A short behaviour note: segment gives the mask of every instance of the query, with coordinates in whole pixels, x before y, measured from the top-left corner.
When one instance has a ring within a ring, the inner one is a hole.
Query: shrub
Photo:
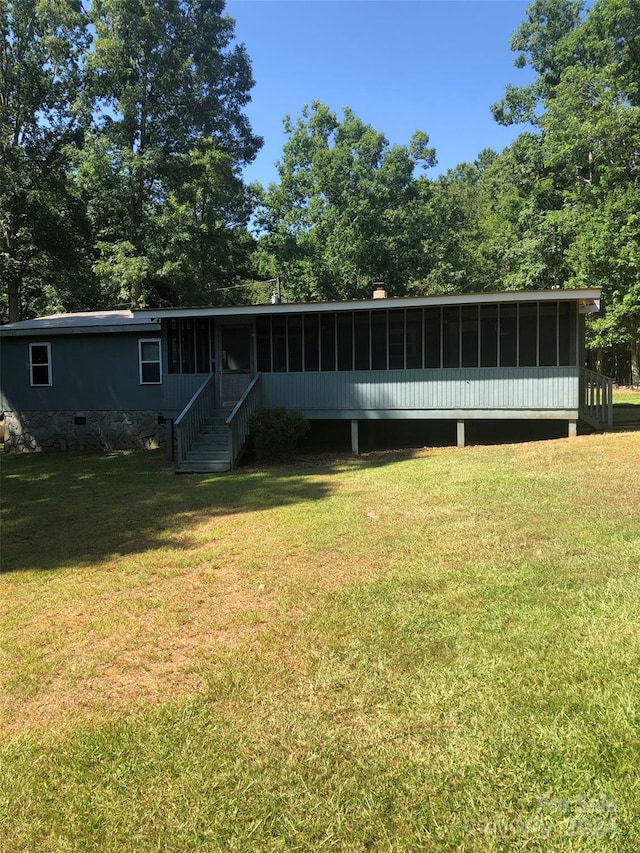
[[[250,429],[253,439],[256,456],[259,461],[283,461],[289,458],[294,454],[299,442],[309,431],[310,425],[302,413],[295,411],[288,411],[283,408],[259,409],[250,418]]]

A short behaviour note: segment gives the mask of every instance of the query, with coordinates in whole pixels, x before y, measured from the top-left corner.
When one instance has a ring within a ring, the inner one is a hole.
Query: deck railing
[[[580,416],[595,427],[602,428],[613,425],[613,380],[608,376],[583,368],[580,374]]]
[[[234,468],[249,435],[249,424],[251,416],[259,407],[261,403],[261,376],[259,372],[253,379],[232,411],[226,421],[228,427],[229,453],[231,468]]]
[[[191,398],[174,423],[177,448],[177,460],[178,464],[184,461],[187,453],[198,433],[203,420],[215,407],[215,374],[211,374],[201,385]]]

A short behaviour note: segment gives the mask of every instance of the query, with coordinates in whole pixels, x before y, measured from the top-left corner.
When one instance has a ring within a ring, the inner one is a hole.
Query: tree
[[[569,44],[567,36],[579,26],[585,0],[534,0],[526,11],[527,18],[514,33],[511,40],[511,50],[519,52],[514,64],[519,68],[531,67],[537,75],[533,82],[523,86],[507,85],[504,99],[492,106],[493,116],[498,123],[506,125],[529,122],[536,124],[538,107],[546,103],[553,94],[562,72],[571,60],[571,51],[567,49]]]
[[[249,60],[243,46],[232,47],[234,22],[224,11],[223,0],[169,0],[161,4],[148,0],[94,0],[90,15],[96,34],[93,51],[87,56],[93,94],[101,113],[81,169],[86,192],[102,201],[92,209],[100,253],[95,269],[107,290],[135,307],[153,296],[153,289],[166,288],[167,264],[161,241],[167,216],[176,211],[189,185],[193,195],[196,175],[202,175],[201,201],[208,192],[212,169],[220,168],[223,181],[237,184],[239,169],[253,159],[262,142],[253,134],[244,112],[253,83]],[[232,229],[238,222],[237,210],[230,216]],[[208,158],[207,168],[202,168],[202,156]],[[194,251],[202,251],[201,239]],[[106,179],[92,183],[92,177]]]
[[[634,382],[640,383],[640,271],[638,261],[640,253],[639,203],[640,159],[640,0],[596,0],[583,19],[581,3],[570,0],[535,0],[527,11],[527,19],[514,36],[512,46],[521,52],[516,64],[529,64],[538,74],[530,86],[508,89],[505,100],[493,109],[498,121],[533,120],[540,128],[536,141],[543,160],[531,193],[525,193],[521,209],[535,214],[510,252],[526,262],[520,269],[555,271],[556,286],[602,286],[604,314],[591,323],[590,347],[627,348]]]
[[[263,193],[259,221],[263,234],[260,241],[262,254],[271,259],[270,273],[284,278],[289,298],[354,298],[369,294],[373,280],[383,280],[391,293],[403,293],[420,257],[420,208],[414,172],[418,166],[427,167],[435,163],[435,151],[429,147],[427,134],[418,131],[407,146],[390,146],[384,135],[365,124],[348,108],[344,108],[342,119],[320,102],[312,102],[295,124],[285,119],[285,130],[289,137],[278,167],[281,182],[272,185]]]
[[[3,312],[11,323],[22,318],[27,295],[32,301],[27,311],[57,303],[56,292],[71,269],[82,266],[84,258],[80,240],[73,239],[83,224],[82,211],[68,178],[72,149],[81,139],[86,116],[79,107],[81,86],[81,56],[89,41],[86,19],[78,0],[3,0],[0,4],[0,199],[0,277],[3,283]]]

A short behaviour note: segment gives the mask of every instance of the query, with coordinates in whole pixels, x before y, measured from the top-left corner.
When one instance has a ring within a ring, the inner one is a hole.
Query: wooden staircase
[[[236,403],[226,403],[222,408],[215,406],[215,373],[208,377],[192,397],[174,423],[176,447],[176,473],[220,472],[229,471],[235,467],[243,452],[249,437],[251,416],[261,404],[261,374],[257,373],[253,378]]]
[[[229,427],[225,424],[230,413],[230,408],[213,410],[210,415],[204,418],[200,425],[199,431],[186,453],[186,458],[178,463],[178,471],[185,473],[210,472],[221,472],[231,470],[232,464],[229,443]]]

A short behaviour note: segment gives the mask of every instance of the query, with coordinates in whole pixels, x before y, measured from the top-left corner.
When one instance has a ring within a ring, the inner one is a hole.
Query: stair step
[[[219,449],[228,448],[228,438],[225,436],[221,438],[214,436],[199,435],[192,444],[192,447],[196,447],[200,448],[205,447],[209,447],[215,449]]]
[[[177,473],[215,473],[229,471],[231,467],[228,461],[185,461],[178,466]]]
[[[188,451],[186,456],[187,460],[194,460],[227,461],[229,460],[229,454],[228,450],[195,450],[193,449]]]

